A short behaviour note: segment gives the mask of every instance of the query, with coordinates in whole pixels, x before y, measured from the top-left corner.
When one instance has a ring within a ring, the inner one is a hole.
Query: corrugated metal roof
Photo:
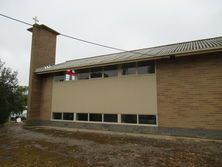
[[[222,49],[222,37],[214,37],[216,38],[212,38],[192,41],[177,43],[173,44],[154,47],[135,50],[130,51],[104,55],[100,56],[86,58],[67,61],[63,63],[58,64],[46,67],[38,68],[35,72],[39,74],[52,72],[59,71],[70,68],[82,68],[92,66],[107,64],[122,62],[126,61],[130,61],[142,59],[157,59],[172,55],[176,55],[187,54],[197,52],[208,51],[212,51]]]

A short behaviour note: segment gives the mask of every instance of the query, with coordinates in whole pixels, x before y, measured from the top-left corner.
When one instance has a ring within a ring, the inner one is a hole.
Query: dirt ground
[[[36,127],[27,127],[23,128],[22,124],[10,124],[0,129],[0,167],[6,167],[10,166],[15,167],[59,167],[63,166],[88,167],[94,166],[101,167],[109,167],[113,166],[120,167],[149,167],[147,166],[158,167],[167,166],[172,167],[176,166],[187,167],[195,166],[202,167],[208,166],[217,167],[222,167],[222,141],[205,140],[199,139],[169,137],[149,137],[108,133],[99,133],[79,131],[66,131]]]

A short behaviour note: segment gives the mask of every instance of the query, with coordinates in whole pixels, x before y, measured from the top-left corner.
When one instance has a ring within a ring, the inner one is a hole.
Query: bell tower
[[[52,29],[44,25],[34,24],[33,27],[29,28],[28,31],[32,32],[31,58],[30,63],[29,85],[28,102],[28,121],[39,120],[41,120],[42,115],[44,115],[44,113],[51,113],[51,106],[52,84],[52,76],[43,75],[45,76],[37,75],[35,74],[35,70],[40,67],[43,67],[49,65],[54,65],[55,63],[56,45],[56,39],[58,34],[59,36],[59,33]],[[46,88],[47,85],[47,90]]]

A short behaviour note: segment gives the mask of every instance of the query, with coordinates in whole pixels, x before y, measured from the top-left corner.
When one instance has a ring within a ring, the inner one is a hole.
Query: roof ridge
[[[177,42],[174,43],[163,45],[156,46],[145,48],[133,50],[132,51],[140,50],[147,49],[156,48],[168,46],[176,45],[180,44],[184,44],[192,42],[204,41],[205,40],[210,40],[218,38],[222,38],[222,36],[216,36],[218,37],[205,38],[193,40],[186,41],[182,42],[179,42],[175,43]]]

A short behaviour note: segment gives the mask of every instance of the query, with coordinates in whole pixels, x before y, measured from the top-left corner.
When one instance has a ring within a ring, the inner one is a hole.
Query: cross
[[[36,16],[34,17],[33,18],[33,19],[36,25],[38,23],[36,22],[40,22],[39,21]]]

